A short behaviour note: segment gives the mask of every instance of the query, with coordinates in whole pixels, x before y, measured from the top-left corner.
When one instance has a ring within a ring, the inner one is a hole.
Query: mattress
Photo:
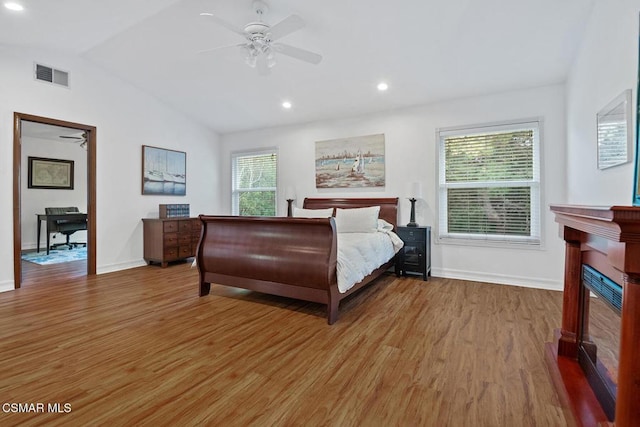
[[[375,233],[337,233],[337,279],[339,291],[345,293],[366,276],[393,258],[403,245],[402,241],[396,234],[391,231],[391,227],[382,224]]]

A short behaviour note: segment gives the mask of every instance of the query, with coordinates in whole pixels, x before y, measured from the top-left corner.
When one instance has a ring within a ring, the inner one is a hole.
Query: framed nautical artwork
[[[143,145],[142,148],[142,195],[175,195],[182,196],[186,195],[186,153],[184,152]]]
[[[316,188],[345,188],[368,187],[385,187],[385,139],[384,134],[371,135],[343,138],[316,142],[315,170]]]

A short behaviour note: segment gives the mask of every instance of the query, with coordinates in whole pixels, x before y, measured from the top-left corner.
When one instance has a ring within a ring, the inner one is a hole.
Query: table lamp
[[[285,192],[285,196],[287,203],[287,214],[288,218],[293,216],[292,208],[292,204],[296,197],[294,188],[290,186],[287,186]]]
[[[418,225],[415,220],[415,203],[418,199],[422,198],[422,187],[420,182],[415,182],[411,184],[409,192],[409,201],[411,202],[411,206],[410,221],[407,225],[407,227],[417,227]]]

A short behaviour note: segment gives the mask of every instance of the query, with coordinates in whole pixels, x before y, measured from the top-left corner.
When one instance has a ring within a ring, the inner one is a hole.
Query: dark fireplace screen
[[[588,265],[583,265],[582,274],[583,290],[584,294],[582,312],[582,326],[581,337],[578,354],[578,360],[593,390],[609,420],[613,421],[615,416],[615,402],[617,385],[620,339],[622,296],[622,287],[615,282]]]

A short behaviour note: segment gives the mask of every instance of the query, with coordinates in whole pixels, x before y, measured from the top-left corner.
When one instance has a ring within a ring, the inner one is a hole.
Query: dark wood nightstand
[[[405,245],[397,254],[395,267],[397,275],[420,274],[423,276],[423,280],[427,281],[431,273],[431,227],[414,227],[398,226],[396,232],[403,241]]]

